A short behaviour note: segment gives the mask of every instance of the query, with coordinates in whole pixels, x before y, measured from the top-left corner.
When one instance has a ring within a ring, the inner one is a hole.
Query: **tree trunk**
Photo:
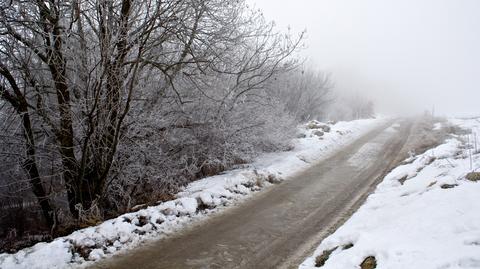
[[[6,67],[0,62],[0,74],[6,78],[11,86],[15,95],[13,97],[5,88],[0,88],[0,96],[9,102],[22,119],[23,133],[24,133],[26,150],[26,158],[23,164],[23,166],[29,177],[29,181],[33,192],[37,199],[42,211],[42,213],[48,225],[51,229],[54,228],[55,222],[54,209],[42,183],[36,160],[35,142],[34,139],[33,130],[28,109],[28,104],[24,96],[20,90],[14,78]]]

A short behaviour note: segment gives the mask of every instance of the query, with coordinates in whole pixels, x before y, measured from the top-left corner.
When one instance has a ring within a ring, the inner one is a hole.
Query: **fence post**
[[[467,145],[469,154],[470,164],[470,170],[473,171],[473,167],[472,152],[472,145],[470,141],[472,140],[470,140],[470,136],[471,135],[467,134]],[[472,131],[471,132],[473,135]]]
[[[477,132],[473,133],[473,138],[475,141],[475,152],[473,153],[477,154],[478,153],[477,142],[477,133],[475,133]]]

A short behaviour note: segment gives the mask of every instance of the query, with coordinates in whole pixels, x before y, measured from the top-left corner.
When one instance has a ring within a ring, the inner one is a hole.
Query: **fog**
[[[306,47],[301,54],[308,59],[307,63],[331,74],[337,90],[342,91],[357,91],[369,96],[375,101],[377,111],[383,114],[416,113],[434,109],[437,115],[466,116],[479,114],[480,91],[479,87],[480,69],[480,1],[472,0],[401,0],[396,1],[374,0],[298,0],[294,1],[278,0],[249,0],[250,5],[262,10],[267,19],[275,21],[279,30],[286,31],[290,28],[292,33],[298,33],[305,29],[307,30],[305,43]]]

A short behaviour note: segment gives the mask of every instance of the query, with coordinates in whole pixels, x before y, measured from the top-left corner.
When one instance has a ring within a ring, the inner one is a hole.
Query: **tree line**
[[[327,115],[327,104],[333,100],[330,80],[323,74],[304,68],[296,55],[303,43],[304,33],[295,35],[278,32],[272,23],[265,20],[260,11],[252,9],[242,0],[13,0],[0,2],[0,199],[23,198],[36,201],[45,227],[54,234],[70,225],[76,226],[128,212],[134,205],[168,199],[181,187],[196,179],[212,175],[249,161],[260,153],[288,149],[298,123]]]

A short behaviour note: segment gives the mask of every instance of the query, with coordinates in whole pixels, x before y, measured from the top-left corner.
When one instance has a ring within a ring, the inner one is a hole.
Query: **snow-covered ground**
[[[448,122],[473,132],[465,135],[453,135],[441,145],[422,154],[408,159],[405,163],[392,171],[369,197],[363,206],[342,226],[322,242],[313,255],[300,264],[300,269],[314,268],[351,269],[358,268],[369,257],[368,262],[376,264],[376,268],[395,269],[415,268],[428,269],[465,268],[480,268],[480,181],[469,180],[474,174],[467,175],[473,171],[480,171],[480,153],[475,151],[476,134],[480,131],[480,119],[471,119],[465,120],[453,119]],[[443,124],[436,124],[435,129],[441,129]]]
[[[129,213],[107,221],[97,226],[91,227],[77,231],[67,236],[56,239],[49,243],[39,243],[32,247],[20,251],[14,254],[0,254],[0,268],[4,269],[15,268],[33,269],[38,268],[59,268],[80,267],[113,254],[130,249],[147,240],[158,239],[178,231],[192,223],[238,202],[255,192],[286,179],[291,176],[333,153],[339,148],[347,144],[386,121],[381,119],[375,120],[361,120],[349,122],[340,122],[333,125],[326,125],[319,123],[311,123],[310,127],[304,126],[299,128],[302,138],[298,138],[293,141],[294,147],[293,151],[264,154],[246,168],[233,170],[220,175],[207,178],[191,183],[181,192],[177,195],[177,199],[146,208],[133,213]]]

